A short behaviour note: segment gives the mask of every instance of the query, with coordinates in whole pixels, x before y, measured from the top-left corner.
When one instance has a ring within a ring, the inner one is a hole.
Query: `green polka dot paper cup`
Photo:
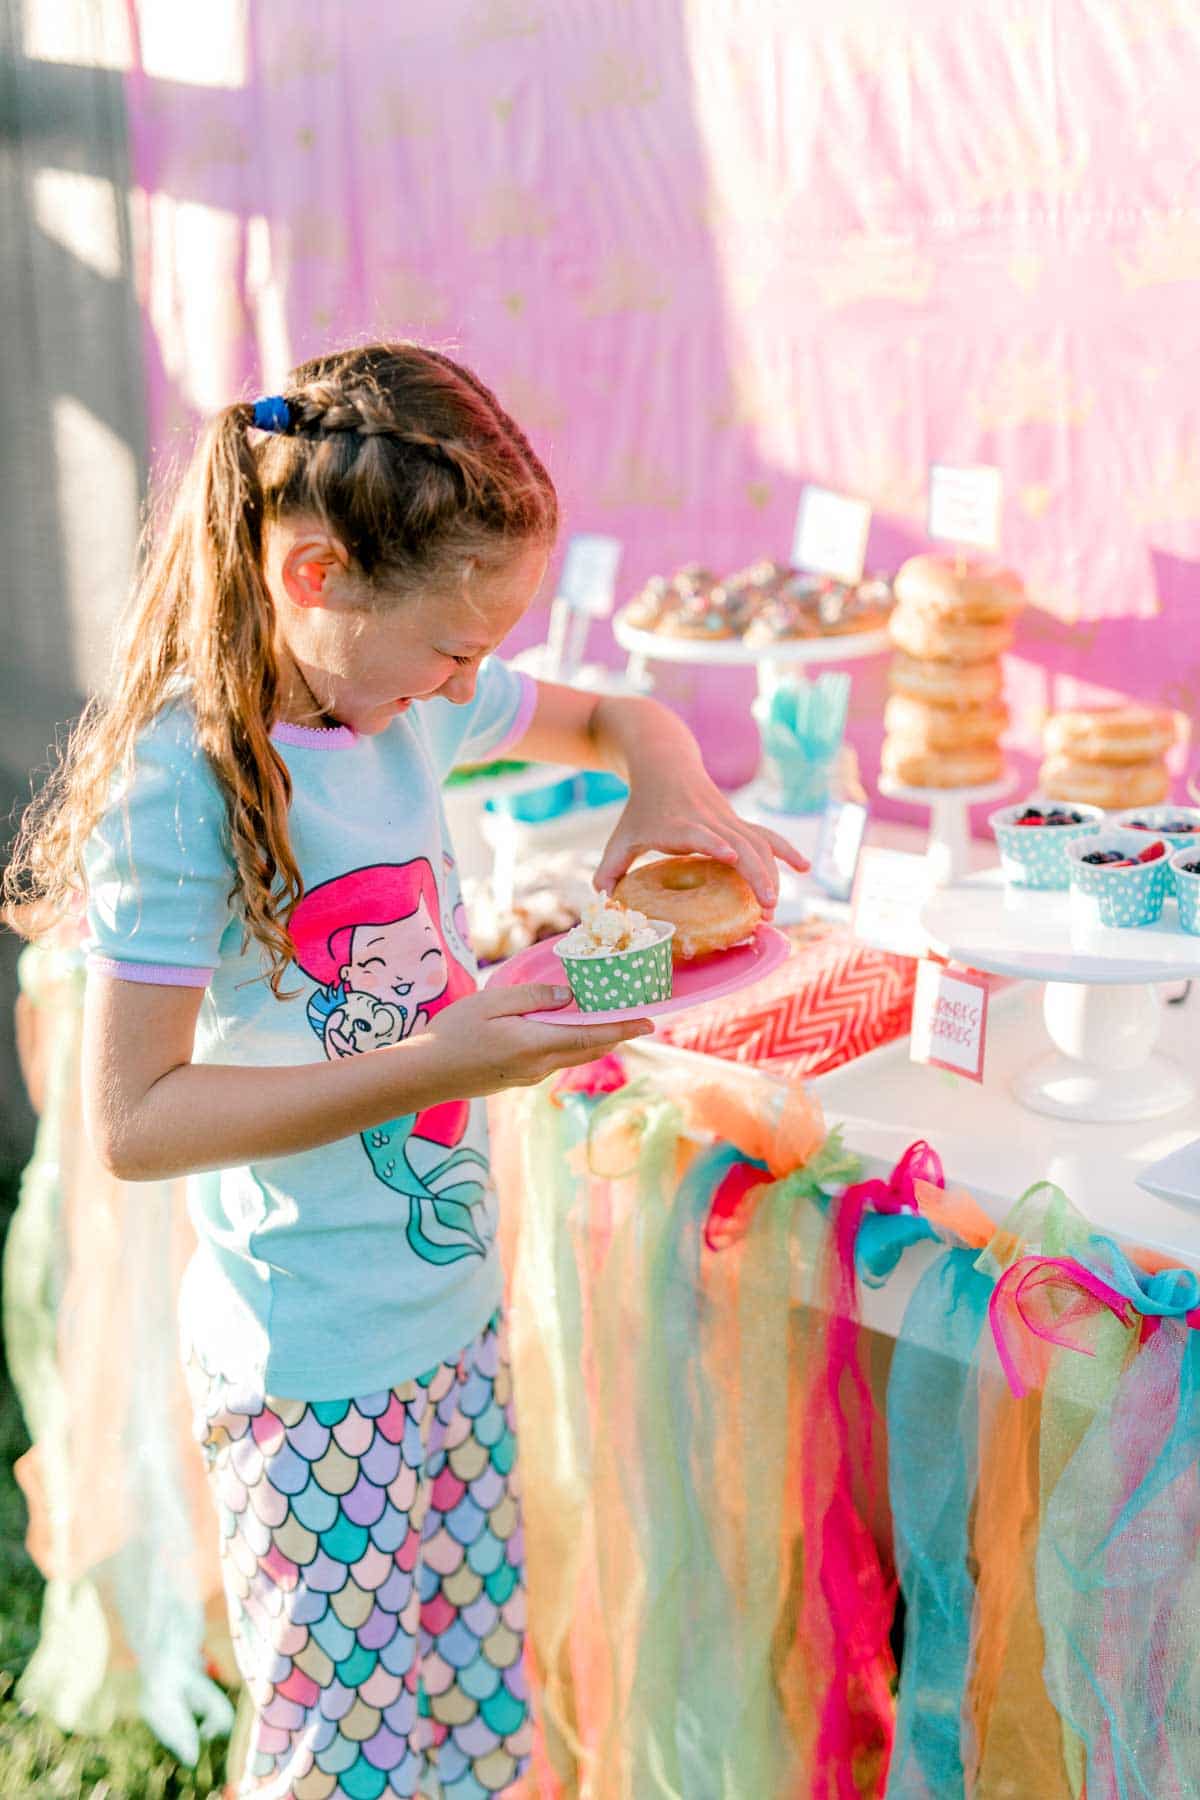
[[[561,943],[556,949],[577,1005],[582,1012],[605,1012],[629,1009],[671,998],[673,989],[672,939],[675,933],[674,925],[659,921],[657,941],[645,947],[588,956],[576,956],[565,953]]]
[[[1018,804],[1007,806],[991,814],[988,822],[997,843],[1006,882],[1022,888],[1065,891],[1070,886],[1070,865],[1066,854],[1068,843],[1095,832],[1103,823],[1105,815],[1097,808],[1081,805],[1064,805],[1034,797]],[[1082,823],[1056,826],[1020,826],[1015,822],[1032,806],[1044,812],[1056,809],[1080,814]]]
[[[1113,826],[1125,829],[1138,830],[1148,837],[1161,836],[1172,852],[1191,849],[1200,859],[1200,808],[1165,805],[1129,809],[1114,816],[1111,821]],[[1176,893],[1179,888],[1172,871],[1168,876],[1168,894]],[[1173,825],[1181,829],[1169,829]]]
[[[1153,862],[1141,863],[1136,860],[1151,844],[1164,842],[1144,832],[1109,828],[1072,841],[1067,849],[1072,897],[1083,907],[1086,916],[1104,926],[1129,928],[1152,924],[1159,919],[1168,887],[1169,872],[1167,851]],[[1110,864],[1088,864],[1083,858],[1097,852],[1114,852],[1133,860],[1131,866],[1121,867]]]
[[[1200,840],[1177,852],[1170,858],[1170,869],[1178,901],[1180,927],[1187,933],[1200,936],[1200,874],[1186,866],[1194,863],[1200,871]]]

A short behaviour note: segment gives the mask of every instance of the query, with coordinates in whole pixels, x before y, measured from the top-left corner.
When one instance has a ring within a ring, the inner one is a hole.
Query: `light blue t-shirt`
[[[225,807],[184,698],[168,705],[138,743],[135,769],[93,836],[87,858],[91,966],[126,979],[204,987],[193,1060],[247,1066],[302,1065],[402,1041],[477,983],[459,882],[441,800],[441,780],[455,764],[491,759],[520,738],[534,709],[535,685],[492,658],[482,665],[472,703],[418,702],[377,737],[278,725],[272,736],[291,774],[290,836],[306,893],[289,921],[298,956],[277,1000],[262,973],[265,961],[234,912]],[[344,1399],[390,1387],[456,1355],[484,1326],[500,1300],[501,1278],[483,1102],[447,1103],[311,1151],[192,1177],[189,1207],[200,1242],[183,1287],[184,1342],[209,1372],[284,1398]]]

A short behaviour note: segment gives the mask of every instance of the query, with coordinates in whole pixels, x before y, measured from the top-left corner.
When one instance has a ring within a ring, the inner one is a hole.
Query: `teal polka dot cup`
[[[1139,829],[1150,836],[1161,836],[1172,852],[1191,849],[1200,857],[1200,808],[1167,804],[1129,809],[1114,816],[1111,821],[1114,826],[1126,829]],[[1173,872],[1168,873],[1168,894],[1178,893],[1178,886]],[[1172,824],[1187,829],[1170,830]]]
[[[605,1012],[629,1009],[671,998],[673,989],[672,940],[676,931],[673,924],[657,922],[659,937],[655,943],[644,947],[591,956],[572,956],[555,947],[577,1005],[582,1012]]]
[[[1067,805],[1034,797],[1018,804],[1007,806],[991,814],[988,822],[998,845],[1003,873],[1008,884],[1028,889],[1065,891],[1070,886],[1070,865],[1066,854],[1068,843],[1092,833],[1103,824],[1105,815],[1098,808],[1082,805]],[[1042,825],[1020,826],[1015,822],[1032,807],[1047,812],[1058,810],[1079,814],[1082,823],[1056,826]]]
[[[1165,844],[1160,858],[1144,864],[1136,860],[1150,846],[1164,841],[1147,833],[1113,827],[1074,840],[1067,848],[1072,896],[1084,905],[1089,915],[1105,926],[1129,928],[1152,924],[1159,919],[1168,888],[1169,860]],[[1131,861],[1128,866],[1086,863],[1086,856],[1099,852],[1115,852]]]
[[[1187,933],[1200,936],[1200,839],[1192,844],[1175,852],[1170,859],[1170,870],[1178,902],[1180,927]],[[1196,872],[1189,868],[1188,864],[1196,864]]]

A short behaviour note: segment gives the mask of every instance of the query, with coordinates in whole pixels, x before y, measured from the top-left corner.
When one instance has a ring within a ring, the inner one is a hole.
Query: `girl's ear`
[[[330,576],[345,570],[349,564],[349,558],[342,544],[320,532],[297,537],[287,548],[280,567],[280,575],[287,595],[295,605],[306,608],[327,606],[331,603],[328,586]]]

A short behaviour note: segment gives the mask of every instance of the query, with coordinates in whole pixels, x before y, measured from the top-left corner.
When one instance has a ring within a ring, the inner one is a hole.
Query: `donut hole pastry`
[[[1001,662],[995,658],[969,665],[924,661],[898,652],[892,659],[887,682],[892,693],[907,696],[933,704],[942,709],[968,709],[987,705],[997,700],[1002,692],[1003,675]]]
[[[981,745],[995,745],[1008,723],[1008,709],[1001,701],[993,699],[973,706],[945,706],[897,692],[890,697],[885,707],[884,722],[888,735],[913,746],[935,751],[953,751]]]
[[[1164,756],[1176,742],[1177,726],[1175,715],[1165,708],[1130,705],[1126,706],[1071,709],[1051,715],[1044,726],[1043,739],[1047,755],[1083,762],[1103,764],[1139,764]]]
[[[1014,638],[1010,622],[977,622],[957,620],[906,605],[898,605],[890,616],[889,629],[893,644],[909,656],[917,659],[956,664],[974,664],[998,657],[1009,648]]]
[[[945,789],[966,788],[990,784],[1002,776],[1004,767],[1002,753],[996,744],[963,747],[957,750],[935,750],[893,739],[885,741],[882,757],[882,768],[885,775],[901,785],[917,789]]]
[[[942,554],[923,554],[909,559],[898,572],[893,585],[897,602],[913,610],[924,611],[949,621],[984,624],[1011,622],[1025,605],[1025,592],[1019,575],[993,560],[968,561]]]
[[[692,961],[728,948],[750,936],[762,920],[762,908],[745,878],[735,869],[708,857],[668,857],[631,870],[614,886],[613,897],[619,904],[675,926],[672,953],[675,962]]]
[[[1088,804],[1109,810],[1158,805],[1167,798],[1170,784],[1168,772],[1161,759],[1119,763],[1094,762],[1058,754],[1047,757],[1040,770],[1039,787],[1042,794],[1052,800]]]

